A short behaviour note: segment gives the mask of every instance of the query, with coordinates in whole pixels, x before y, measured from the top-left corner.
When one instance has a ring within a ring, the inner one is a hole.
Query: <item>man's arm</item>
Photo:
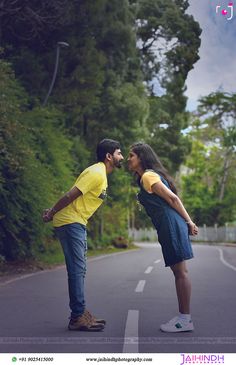
[[[44,222],[48,222],[52,220],[53,216],[59,211],[64,208],[80,196],[82,193],[77,187],[73,187],[73,188],[57,201],[57,203],[51,208],[44,210],[43,215],[43,220]]]

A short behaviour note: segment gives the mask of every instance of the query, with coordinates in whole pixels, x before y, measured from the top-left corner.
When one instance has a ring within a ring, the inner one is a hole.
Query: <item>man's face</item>
[[[122,162],[124,159],[123,155],[122,154],[120,149],[116,149],[113,154],[112,156],[113,166],[119,168],[121,168],[122,164]]]

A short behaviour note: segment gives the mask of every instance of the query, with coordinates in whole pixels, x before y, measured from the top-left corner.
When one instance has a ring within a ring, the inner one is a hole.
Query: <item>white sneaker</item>
[[[191,320],[189,321],[190,322],[181,320],[179,317],[175,317],[165,324],[162,324],[160,327],[161,331],[166,332],[182,332],[193,331],[194,329],[193,323]]]

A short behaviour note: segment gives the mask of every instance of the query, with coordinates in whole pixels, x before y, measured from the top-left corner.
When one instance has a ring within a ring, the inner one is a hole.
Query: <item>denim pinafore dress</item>
[[[147,192],[140,182],[140,191],[138,194],[138,199],[142,206],[143,205],[153,224],[157,231],[158,239],[161,246],[165,264],[165,266],[171,266],[185,260],[193,258],[193,254],[188,232],[188,227],[183,217],[162,198],[156,194]],[[162,182],[170,189],[168,182],[161,176],[160,177]]]

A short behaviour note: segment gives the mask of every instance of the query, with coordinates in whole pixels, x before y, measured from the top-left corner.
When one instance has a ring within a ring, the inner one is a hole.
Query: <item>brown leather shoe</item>
[[[88,316],[84,313],[83,315],[76,318],[71,318],[69,324],[68,323],[68,328],[69,330],[86,331],[94,332],[101,331],[104,329],[104,324],[100,323],[92,322],[92,320],[88,318]]]
[[[99,323],[104,325],[106,324],[106,320],[104,319],[99,319],[94,316],[87,310],[85,310],[84,314],[88,319],[89,320],[93,323]]]

